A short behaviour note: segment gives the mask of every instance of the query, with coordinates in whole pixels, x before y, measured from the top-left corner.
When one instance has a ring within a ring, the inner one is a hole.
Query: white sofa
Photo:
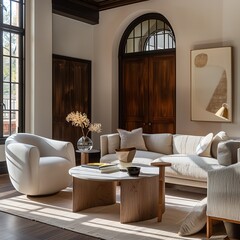
[[[209,140],[209,136],[195,136],[191,135],[159,133],[160,134],[142,134],[146,149],[143,151],[144,147],[137,148],[136,154],[132,164],[141,165],[146,165],[150,166],[152,162],[164,161],[165,162],[170,162],[173,166],[165,168],[165,182],[170,183],[206,188],[207,188],[207,181],[208,171],[222,168],[224,167],[223,160],[225,157],[229,160],[229,156],[233,153],[228,151],[230,149],[224,150],[225,144],[219,151],[219,143],[221,142],[225,143],[228,138],[224,132],[218,132],[210,141],[206,147],[206,145],[201,149],[202,145],[206,144],[206,140]],[[115,153],[115,149],[126,147],[126,143],[123,147],[122,141],[123,141],[118,132],[113,134],[100,135],[100,145],[101,155],[100,162],[113,162],[117,160],[117,157]],[[135,143],[138,144],[133,138],[129,147],[134,147]],[[218,151],[222,161],[220,165],[217,157]],[[233,164],[237,161],[235,156],[231,160]]]

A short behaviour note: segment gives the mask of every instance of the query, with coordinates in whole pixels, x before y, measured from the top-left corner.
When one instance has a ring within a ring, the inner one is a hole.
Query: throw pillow
[[[127,131],[122,129],[117,129],[117,130],[119,133],[121,141],[120,142],[120,147],[123,148],[129,148],[134,147],[139,150],[147,150],[142,134],[142,128],[138,128],[131,131]]]
[[[223,141],[229,140],[229,136],[225,133],[227,132],[221,131],[220,132],[216,134],[213,138],[211,149],[212,156],[217,159],[217,154],[218,144]]]
[[[194,234],[200,231],[205,226],[206,222],[206,217],[207,201],[207,197],[206,197],[195,205],[192,210],[186,217],[180,227],[180,229],[178,233],[181,236],[186,236]]]
[[[211,157],[211,153],[210,148],[211,150],[211,145],[213,137],[213,133],[209,133],[209,134],[202,138],[196,149],[196,154],[200,156],[209,157]]]
[[[238,162],[238,150],[240,147],[240,141],[238,140],[227,140],[229,141],[224,141],[219,143],[217,152],[217,156],[218,162],[220,165],[227,166],[234,164]]]

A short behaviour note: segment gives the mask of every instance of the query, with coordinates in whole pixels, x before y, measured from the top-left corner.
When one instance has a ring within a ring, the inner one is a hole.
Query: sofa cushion
[[[229,136],[225,133],[227,132],[221,131],[220,132],[216,134],[213,138],[211,149],[211,153],[213,157],[217,159],[217,151],[218,145],[220,142],[229,140]]]
[[[143,137],[145,141],[146,146],[148,150],[148,151],[165,154],[172,154],[172,134],[163,133],[159,133],[157,134],[143,134]]]
[[[176,154],[196,154],[196,149],[202,138],[202,136],[196,136],[188,135],[177,134],[173,135],[173,153]]]
[[[153,160],[163,156],[165,155],[159,153],[147,151],[137,150],[134,157],[133,161],[134,165],[136,163],[143,165],[150,165]],[[118,160],[117,156],[114,152],[114,154],[108,154],[101,157],[100,162],[105,162],[110,163],[114,161]]]
[[[121,129],[117,129],[117,130],[119,133],[121,141],[120,142],[120,147],[123,148],[127,148],[134,147],[139,150],[147,150],[142,134],[142,128],[138,128],[131,131],[129,131]]]
[[[217,160],[216,159],[207,157],[201,157],[197,155],[175,154],[173,155],[166,155],[154,160],[153,162],[169,162],[172,164],[171,167],[167,167],[165,170],[165,174],[166,176],[170,176],[187,179],[195,179],[205,181],[207,180],[207,172],[210,170],[217,169],[222,167],[224,166],[219,165]]]
[[[221,142],[218,144],[217,159],[219,164],[225,166],[226,166],[237,163],[238,161],[237,153],[237,149],[240,148],[240,140],[229,140],[227,141]]]
[[[202,138],[200,142],[197,146],[196,150],[196,154],[200,156],[211,157],[211,145],[213,138],[213,133],[210,133],[208,134],[204,137]]]

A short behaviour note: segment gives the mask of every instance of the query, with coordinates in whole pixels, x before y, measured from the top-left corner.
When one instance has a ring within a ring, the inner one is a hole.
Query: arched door
[[[176,72],[175,68],[176,62],[175,37],[172,29],[169,23],[161,14],[152,13],[146,14],[138,18],[131,23],[124,33],[120,43],[119,52],[119,127],[124,129],[131,130],[142,126],[145,133],[162,133],[164,132],[175,133],[176,125]]]

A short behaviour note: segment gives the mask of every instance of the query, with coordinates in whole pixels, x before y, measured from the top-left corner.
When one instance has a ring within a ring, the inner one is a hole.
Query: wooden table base
[[[140,178],[120,181],[121,196],[120,205],[120,223],[126,223],[146,220],[152,218],[157,217],[158,201],[159,196],[158,193],[158,184],[159,186],[158,176],[152,176],[150,177]],[[73,212],[77,212],[88,208],[113,204],[116,202],[116,181],[96,181],[79,179],[75,177],[73,179]]]
[[[73,180],[73,212],[77,212],[92,207],[109,205],[116,203],[116,182],[112,182],[92,181],[80,179],[74,177]]]
[[[131,180],[121,181],[120,185],[121,189],[120,220],[121,223],[126,223],[146,220],[151,218],[157,217],[158,201],[158,176],[147,178],[142,178],[135,180]]]

